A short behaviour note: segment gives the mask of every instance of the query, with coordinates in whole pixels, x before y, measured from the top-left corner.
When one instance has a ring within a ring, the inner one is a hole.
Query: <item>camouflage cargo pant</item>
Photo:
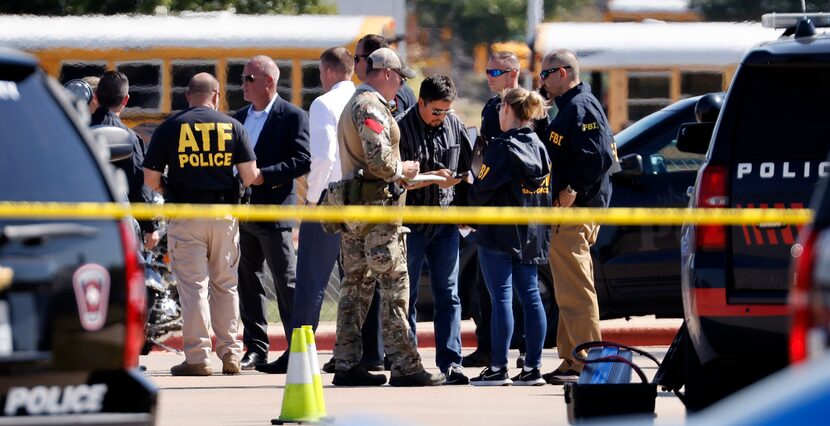
[[[375,284],[380,286],[381,325],[385,351],[392,364],[392,375],[404,375],[420,372],[424,369],[416,346],[410,334],[407,318],[409,287],[404,236],[399,225],[395,224],[364,225],[372,227],[366,232],[355,224],[347,224],[348,231],[341,233],[341,262],[345,275],[341,285],[337,319],[336,342],[334,352],[337,371],[345,371],[360,364],[362,352],[361,328],[372,300]]]

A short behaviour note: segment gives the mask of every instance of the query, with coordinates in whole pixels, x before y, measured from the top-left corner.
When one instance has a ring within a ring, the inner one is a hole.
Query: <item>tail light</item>
[[[123,368],[134,368],[138,366],[138,358],[145,339],[146,305],[146,292],[144,286],[144,274],[138,260],[137,245],[134,229],[127,221],[122,221],[120,227],[124,256],[126,289],[125,332],[123,360]]]
[[[789,344],[790,360],[794,363],[800,362],[824,351],[827,344],[827,331],[821,328],[821,324],[827,324],[826,318],[828,310],[827,301],[824,294],[830,286],[830,240],[830,232],[818,232],[810,228],[804,228],[801,234],[799,248],[793,250],[793,284],[789,294],[789,303],[792,319]]]
[[[694,206],[701,208],[725,208],[729,203],[728,192],[728,174],[725,166],[708,164],[701,171],[697,187],[697,195]],[[726,227],[721,225],[698,225],[696,229],[696,245],[699,251],[717,251],[724,250],[726,246]]]

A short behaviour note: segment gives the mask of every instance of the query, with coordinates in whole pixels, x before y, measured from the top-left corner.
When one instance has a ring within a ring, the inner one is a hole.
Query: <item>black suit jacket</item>
[[[251,187],[251,204],[273,204],[292,205],[296,203],[296,194],[294,186],[294,179],[304,175],[310,171],[309,125],[307,112],[278,97],[274,102],[254,148],[257,165],[261,170],[265,183]],[[235,113],[233,117],[244,124],[250,106],[246,106]],[[285,228],[294,226],[295,220],[277,221],[276,226]]]

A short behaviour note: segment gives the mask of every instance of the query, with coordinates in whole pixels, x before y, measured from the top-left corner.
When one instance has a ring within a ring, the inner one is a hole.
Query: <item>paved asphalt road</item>
[[[567,418],[562,386],[504,387],[446,386],[431,388],[394,388],[387,386],[376,388],[341,388],[330,385],[332,375],[323,373],[324,390],[328,414],[334,417],[336,425],[477,425],[567,425]],[[169,367],[183,360],[182,356],[164,352],[155,352],[150,355],[141,357],[141,364],[147,367],[147,375],[160,389],[157,425],[269,425],[270,420],[279,416],[285,380],[285,375],[268,375],[252,371],[236,376],[221,376],[221,362],[214,355],[212,366],[217,373],[210,377],[173,377],[169,375]],[[685,407],[672,393],[658,392],[655,424],[659,425],[684,423]],[[544,350],[543,371],[553,370],[558,364],[555,350]],[[655,365],[644,357],[635,357],[635,361],[651,378],[657,370]],[[645,348],[659,359],[663,359],[667,346]],[[427,365],[434,363],[434,349],[420,349]],[[331,353],[327,351],[319,354],[321,364],[329,359]],[[467,375],[478,375],[479,369],[467,369]],[[511,363],[518,353],[511,350]],[[277,352],[271,352],[272,360],[277,356]],[[511,376],[519,371],[513,367]]]

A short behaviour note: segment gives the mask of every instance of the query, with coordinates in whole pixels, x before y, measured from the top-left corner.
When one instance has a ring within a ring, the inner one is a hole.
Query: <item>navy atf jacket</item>
[[[274,102],[254,148],[257,164],[263,175],[265,182],[261,185],[251,185],[251,204],[274,204],[291,205],[296,204],[296,194],[294,186],[294,179],[304,175],[310,170],[309,125],[307,113],[283,99],[278,97]],[[235,113],[233,118],[244,124],[250,106],[245,106]],[[277,227],[288,228],[294,226],[294,220],[277,221]]]
[[[481,206],[546,207],[551,206],[550,171],[546,149],[530,127],[510,130],[492,139],[485,155],[483,164],[470,195],[470,205]],[[548,260],[550,227],[543,225],[480,225],[478,229],[478,244],[488,248],[511,254],[513,258],[525,264],[546,264]]]
[[[544,142],[550,156],[551,164],[551,189],[554,196],[569,185],[578,193],[573,206],[580,207],[608,207],[612,191],[610,174],[619,170],[616,149],[608,120],[597,99],[592,95],[590,85],[581,83],[555,99],[559,112],[547,128]]]

